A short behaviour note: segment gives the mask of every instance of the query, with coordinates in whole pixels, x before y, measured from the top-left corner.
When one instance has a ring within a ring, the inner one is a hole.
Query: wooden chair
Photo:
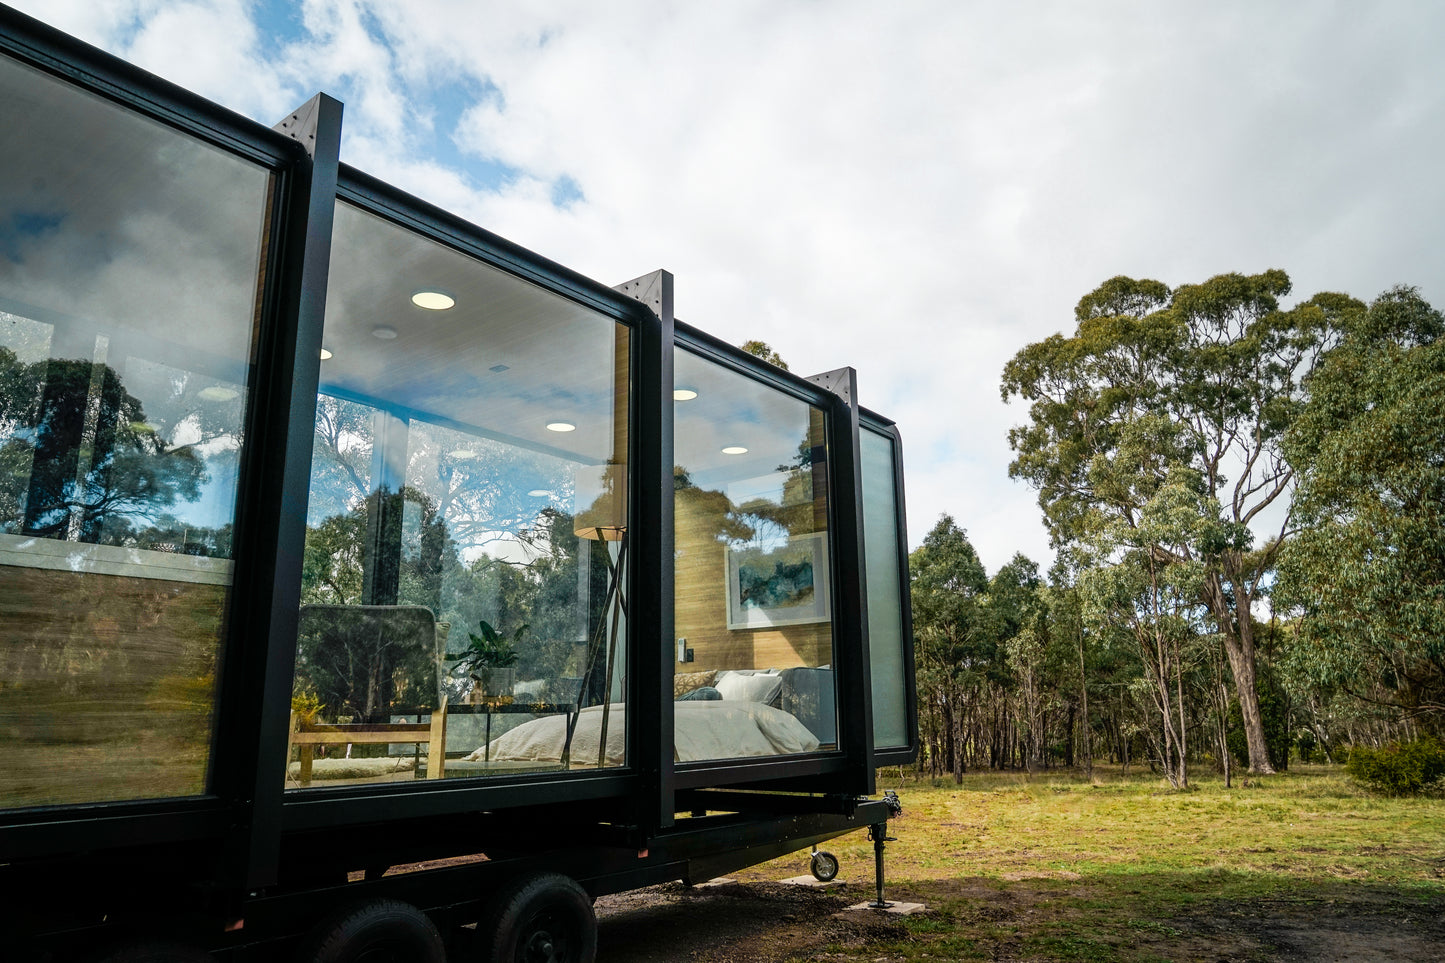
[[[430,722],[408,723],[370,723],[334,724],[307,722],[292,712],[287,756],[292,745],[299,748],[300,767],[297,779],[300,786],[309,786],[312,780],[316,746],[382,744],[413,742],[426,747],[427,779],[443,779],[445,766],[446,702],[444,696],[437,709],[432,712]]]

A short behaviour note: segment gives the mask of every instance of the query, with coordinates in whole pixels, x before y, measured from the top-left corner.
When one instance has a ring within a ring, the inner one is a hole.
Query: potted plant
[[[518,659],[516,644],[529,627],[524,624],[514,632],[511,639],[504,637],[485,619],[479,623],[480,635],[468,632],[469,644],[462,652],[446,653],[445,657],[468,674],[474,682],[470,701],[477,703],[509,695],[512,684],[513,667]]]

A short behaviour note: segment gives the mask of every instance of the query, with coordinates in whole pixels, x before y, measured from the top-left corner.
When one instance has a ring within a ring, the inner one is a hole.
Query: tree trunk
[[[1175,664],[1176,702],[1179,721],[1179,787],[1188,789],[1187,760],[1187,729],[1185,717],[1182,684],[1182,661],[1176,641],[1174,655]]]
[[[1088,699],[1084,655],[1084,635],[1081,629],[1079,636],[1078,652],[1080,663],[1080,685],[1083,740],[1082,744],[1083,760],[1086,776],[1092,780],[1092,753],[1091,740],[1092,732],[1089,719]]]
[[[954,750],[953,765],[953,772],[955,784],[962,784],[964,769],[964,744],[962,726],[963,720],[961,712],[954,712],[955,733],[953,739]]]
[[[1230,605],[1218,575],[1211,575],[1206,585],[1208,607],[1218,623],[1233,677],[1247,742],[1250,772],[1269,775],[1275,772],[1270,760],[1265,739],[1256,683],[1257,678],[1253,623],[1250,607],[1252,598],[1239,578],[1231,579],[1236,605]]]
[[[945,698],[941,704],[942,714],[941,725],[944,747],[944,766],[947,771],[952,771],[955,765],[954,761],[956,757],[954,716],[955,712],[952,698]]]

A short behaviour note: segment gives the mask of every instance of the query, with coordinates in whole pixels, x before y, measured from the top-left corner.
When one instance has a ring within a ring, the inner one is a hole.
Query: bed
[[[802,753],[817,750],[820,744],[814,733],[791,713],[758,702],[717,700],[713,701],[679,701],[674,703],[674,760],[679,762]],[[537,719],[518,726],[464,757],[463,762],[524,762],[560,764],[566,742],[568,716],[558,715]],[[603,726],[604,706],[585,707],[578,715],[570,752],[572,765],[595,765],[599,754],[599,739]],[[606,708],[606,765],[622,765],[625,760],[625,705],[615,703]]]

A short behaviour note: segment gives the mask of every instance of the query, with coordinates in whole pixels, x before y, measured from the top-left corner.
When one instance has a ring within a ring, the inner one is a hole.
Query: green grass
[[[1445,802],[1436,798],[1390,799],[1371,796],[1355,786],[1338,768],[1302,767],[1285,774],[1239,780],[1229,790],[1213,775],[1192,776],[1189,791],[1172,791],[1163,781],[1145,776],[980,774],[938,787],[884,777],[879,787],[898,790],[905,813],[889,827],[898,840],[887,847],[888,897],[926,902],[930,912],[904,922],[908,938],[856,947],[856,959],[1023,958],[1053,960],[1139,960],[1212,958],[1226,949],[1236,959],[1270,959],[1285,941],[1306,939],[1305,931],[1333,941],[1357,939],[1367,948],[1380,931],[1395,939],[1396,921],[1407,935],[1419,919],[1439,921],[1445,906]],[[860,832],[829,843],[853,886],[872,892],[872,844]],[[794,855],[737,875],[746,880],[775,879],[802,871]],[[1445,936],[1430,929],[1421,939]]]

